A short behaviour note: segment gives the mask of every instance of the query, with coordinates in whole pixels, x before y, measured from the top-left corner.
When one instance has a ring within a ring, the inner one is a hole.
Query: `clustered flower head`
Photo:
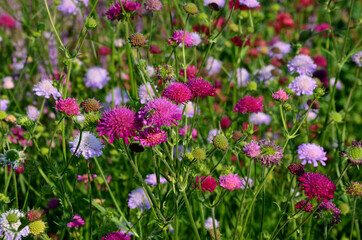
[[[312,78],[306,75],[302,75],[297,77],[289,84],[289,86],[288,87],[299,96],[302,95],[306,95],[308,96],[313,95],[313,91],[317,86],[317,85],[316,81]]]
[[[120,231],[122,232],[113,232],[108,234],[103,237],[102,236],[102,240],[131,240],[130,236],[129,236],[124,232]]]
[[[311,76],[316,69],[317,67],[313,60],[310,56],[302,54],[295,56],[292,60],[288,62],[287,66],[290,73],[298,72],[300,75],[307,75]]]
[[[199,97],[214,96],[215,94],[215,89],[209,82],[205,80],[201,77],[197,77],[199,78],[188,80],[190,81],[186,82],[186,86],[190,89],[193,95],[193,97]]]
[[[30,231],[29,230],[29,226],[24,226],[24,227],[20,229],[20,227],[22,224],[20,219],[24,217],[25,217],[23,212],[22,212],[17,209],[11,209],[6,212],[2,213],[0,217],[0,236],[4,237],[4,239],[9,240],[19,240],[29,235]]]
[[[325,163],[327,160],[326,153],[322,147],[315,144],[307,143],[300,145],[297,150],[298,155],[298,159],[299,159],[303,160],[301,164],[304,165],[313,163],[313,166],[316,167],[318,166],[318,161],[323,165],[321,166],[325,166],[327,164]]]
[[[65,99],[61,98],[60,99],[56,101],[56,105],[55,107],[58,111],[67,115],[68,116],[72,116],[79,115],[80,113],[80,108],[78,104],[76,103],[77,101],[77,99],[73,98],[69,98]]]
[[[311,202],[307,202],[306,200],[302,200],[295,204],[295,208],[298,209],[302,209],[303,207],[303,211],[308,212],[313,212],[313,206]]]
[[[143,189],[141,187],[134,190],[129,194],[128,207],[132,209],[139,208],[140,208],[141,212],[143,212],[143,208],[144,209],[148,210],[151,209],[151,204],[148,200],[148,198],[146,194]]]
[[[295,163],[290,165],[289,164],[288,168],[290,172],[294,175],[298,176],[302,176],[305,172],[303,165],[302,165],[298,163]]]
[[[87,159],[101,156],[103,152],[102,151],[101,149],[105,147],[104,146],[94,134],[87,131],[82,133],[82,135],[78,134],[74,139],[74,140],[69,142],[70,148],[71,153],[73,154],[77,150],[76,154],[75,154],[78,158],[81,153],[83,155],[85,159]],[[77,149],[78,146],[78,150]]]
[[[212,141],[214,146],[219,149],[225,151],[228,147],[229,145],[228,140],[224,135],[218,134],[220,135],[216,135],[213,139],[213,141]]]
[[[257,143],[252,141],[252,142],[249,143],[244,146],[243,150],[246,155],[251,158],[257,157],[260,153],[260,147]]]
[[[86,113],[92,112],[96,112],[100,110],[101,106],[101,105],[96,99],[92,98],[91,99],[87,99],[83,102],[81,103],[81,107],[83,108]]]
[[[54,100],[62,96],[61,95],[57,89],[53,86],[52,81],[47,79],[43,79],[33,87],[33,92],[34,90],[35,95],[39,96],[43,96],[47,99],[51,98],[49,97],[52,96],[53,96]]]
[[[34,235],[32,236],[37,236],[43,233],[44,233],[46,227],[45,223],[41,220],[38,220],[30,222],[28,226],[29,226],[29,230],[30,234]]]
[[[156,96],[154,91],[150,83],[148,82],[147,81],[147,85],[143,84],[139,87],[138,92],[138,94],[141,104],[144,104],[148,102],[153,98]],[[150,92],[151,96],[149,95],[148,91]]]
[[[262,111],[263,106],[262,101],[261,99],[255,98],[251,96],[247,96],[237,101],[239,102],[235,104],[234,111],[232,112],[239,112],[243,114],[248,113],[256,113]]]
[[[362,197],[362,184],[359,182],[352,182],[346,189],[347,194],[354,197]]]
[[[136,33],[132,34],[129,38],[129,40],[132,46],[135,47],[140,47],[146,44],[147,42],[147,38],[141,33]]]
[[[340,209],[337,208],[335,204],[330,201],[324,201],[326,202],[322,202],[318,209],[320,212],[318,216],[318,218],[320,218],[322,217],[326,219],[330,219],[331,217],[331,226],[332,226],[339,223],[340,221]]]
[[[185,103],[193,98],[193,96],[190,89],[184,84],[183,83],[175,82],[163,90],[162,96],[163,96],[179,104],[180,103]]]
[[[251,113],[250,116],[250,122],[255,125],[257,126],[262,124],[269,125],[272,119],[271,116],[263,112],[259,112],[257,113]]]
[[[242,186],[243,183],[245,187],[245,182],[244,184],[241,178],[240,178],[238,174],[235,174],[231,173],[228,175],[220,176],[219,178],[219,182],[220,186],[224,188],[232,191],[233,190],[240,189]]]
[[[14,169],[16,169],[20,167],[23,162],[24,164],[25,156],[25,155],[23,151],[18,151],[14,149],[8,149],[4,154],[0,154],[0,164],[1,162],[4,166],[9,164]]]
[[[305,191],[305,195],[306,197],[307,195],[308,199],[316,198],[318,202],[319,201],[327,201],[334,198],[334,193],[336,189],[336,188],[335,184],[322,174],[316,173],[304,173],[298,180],[300,184],[299,184],[301,188],[298,190],[303,191]]]
[[[358,165],[362,164],[362,141],[356,142],[358,141],[353,141],[351,146],[347,147],[347,148],[343,153],[342,151],[343,156],[348,158],[348,159],[352,164],[353,165]]]
[[[177,30],[173,32],[173,36],[169,38],[170,39],[168,41],[170,45],[174,45],[174,44],[182,46],[182,44],[183,42],[185,46],[189,48],[193,46],[193,41],[190,34],[186,30],[185,32],[182,30]]]
[[[109,143],[113,143],[116,138],[116,140],[123,139],[127,145],[129,143],[129,139],[136,135],[136,130],[139,130],[142,126],[140,121],[134,112],[126,107],[120,106],[122,107],[116,107],[115,109],[107,111],[102,114],[102,118],[98,121],[98,125],[96,131],[99,132],[99,136],[105,135],[105,136],[109,137]]]
[[[158,184],[157,181],[157,175],[155,174],[149,174],[148,176],[147,174],[145,181],[146,183],[152,185],[150,186],[154,186]],[[168,182],[167,181],[164,177],[160,176],[160,184],[164,184]]]
[[[205,229],[209,230],[213,230],[214,226],[213,221],[214,220],[210,217],[206,219],[205,222]],[[215,228],[218,228],[220,224],[218,223],[220,222],[215,219]]]
[[[142,146],[146,146],[153,147],[163,142],[165,142],[168,140],[167,137],[167,133],[159,128],[160,127],[148,127],[143,130],[144,131],[139,131],[139,135],[134,138],[134,140],[139,141],[141,141],[140,142]]]
[[[200,185],[203,192],[207,191],[212,192],[213,192],[218,185],[216,179],[210,176],[207,176],[205,179],[205,176],[200,176],[202,177],[197,176],[196,179],[196,185],[197,189],[200,189]],[[200,180],[201,178],[201,182]]]
[[[119,1],[118,1],[108,9],[105,15],[107,15],[107,18],[112,21],[117,20],[119,21],[125,19],[127,13],[132,13],[140,9],[141,5],[141,4],[132,0],[122,0],[120,1],[123,6],[123,7],[120,5]],[[126,12],[123,12],[123,8],[125,11]]]
[[[274,141],[270,141],[269,139],[263,139],[258,142],[258,144],[260,148],[260,154],[255,159],[256,162],[260,162],[262,166],[265,165],[268,167],[272,164],[279,165],[280,160],[283,158],[283,152],[282,148],[274,143]]]
[[[96,88],[101,89],[109,82],[110,78],[108,75],[108,71],[107,70],[100,67],[90,67],[84,77],[85,86],[88,87],[90,87],[94,89]]]
[[[278,90],[278,91],[272,94],[273,99],[280,101],[280,102],[284,102],[288,100],[289,99],[289,95],[283,90]]]
[[[85,225],[85,221],[83,220],[79,214],[76,214],[72,219],[72,221],[67,224],[67,227],[70,228],[77,228],[81,227]]]
[[[163,6],[160,0],[147,0],[144,2],[144,6],[146,10],[151,11],[161,11],[161,10]]]

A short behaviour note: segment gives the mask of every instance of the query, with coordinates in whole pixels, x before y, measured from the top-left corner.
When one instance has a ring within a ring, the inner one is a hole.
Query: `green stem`
[[[8,187],[12,176],[13,170],[11,167],[10,172],[7,176],[7,180],[6,178],[5,183],[4,194],[6,197],[7,193]]]
[[[13,171],[13,180],[14,184],[15,198],[15,204],[17,210],[19,208],[18,201],[18,195],[17,186],[16,171]]]
[[[260,231],[259,240],[261,240],[263,235],[263,227],[265,212],[265,185],[263,186],[262,199],[262,213],[260,225]],[[262,167],[262,172],[261,181],[263,181],[265,170],[265,166]]]
[[[213,207],[211,208],[212,214],[213,227],[214,237],[215,235],[215,240],[219,240],[218,237],[216,230],[215,217],[215,208]]]
[[[344,175],[348,169],[350,165],[350,162],[347,162],[347,163],[341,174],[337,180],[335,184],[337,187],[338,184],[341,180]]]
[[[64,50],[64,46],[55,27],[51,16],[47,2],[47,0],[44,0],[44,5],[45,3],[46,10],[48,14],[49,19],[54,32],[59,43]]]
[[[358,198],[356,196],[353,203],[352,217],[352,221],[351,226],[350,238],[348,239],[352,240],[353,239],[353,235],[355,220],[356,206]]]
[[[192,215],[192,211],[186,194],[185,191],[182,191],[182,193],[186,206],[189,217],[192,227],[197,239],[200,240],[201,240],[195,223],[194,220],[193,216]]]
[[[88,167],[88,180],[89,196],[89,236],[91,240],[92,238],[92,217],[92,198],[92,179],[90,167],[90,162],[89,160],[87,165]]]
[[[22,211],[24,211],[28,198],[30,190],[31,176],[30,174],[29,178],[28,187],[24,202],[23,204]]]

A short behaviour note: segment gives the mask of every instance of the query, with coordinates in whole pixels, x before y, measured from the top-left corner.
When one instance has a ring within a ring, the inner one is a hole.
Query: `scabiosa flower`
[[[146,68],[146,72],[147,74],[150,78],[153,77],[153,76],[155,72],[155,68],[153,66],[149,66],[149,64]]]
[[[161,2],[162,1],[156,0],[147,0],[144,2],[144,6],[146,10],[153,11],[161,11],[161,10],[163,6]]]
[[[101,156],[103,152],[102,151],[101,149],[105,147],[104,146],[95,135],[87,131],[82,133],[81,141],[79,145],[79,147],[75,155],[76,155],[78,158],[81,153],[83,155],[85,159],[87,159]],[[71,149],[70,150],[73,155],[76,150],[80,139],[80,134],[79,134],[73,139],[75,140],[69,142],[70,147]]]
[[[86,113],[93,112],[98,112],[100,110],[101,106],[101,105],[97,100],[93,98],[88,98],[90,99],[86,99],[83,103],[82,101],[81,106]]]
[[[117,87],[113,89],[113,93],[114,103],[115,105],[119,105],[129,102],[129,96],[128,96],[126,91],[123,91],[123,94],[122,91],[119,87]],[[110,90],[107,95],[105,99],[110,105],[112,102],[112,90]]]
[[[76,228],[81,227],[85,225],[85,221],[83,220],[79,214],[76,214],[72,219],[72,221],[67,224],[67,227],[70,228]]]
[[[179,132],[180,136],[181,136],[185,137],[186,132],[185,130],[185,126],[182,126],[179,130]],[[196,129],[192,129],[192,131],[191,135],[193,140],[196,140],[197,138],[196,139],[198,132]],[[189,133],[190,129],[190,125],[187,126],[187,130]]]
[[[6,89],[12,89],[16,86],[15,85],[13,81],[13,78],[9,76],[8,77],[4,77],[3,80],[3,88]]]
[[[129,139],[137,134],[134,132],[142,127],[139,120],[134,112],[126,107],[121,106],[109,111],[102,113],[102,118],[98,122],[99,124],[96,131],[99,132],[99,136],[105,135],[110,138],[108,143],[113,143],[115,139],[119,140],[121,138],[126,142],[124,143],[129,144]]]
[[[45,214],[44,210],[39,210],[33,209],[29,211],[26,215],[27,219],[31,222],[33,221],[40,220],[43,214]]]
[[[351,196],[360,197],[362,196],[362,184],[359,182],[352,182],[346,189],[347,194]]]
[[[108,234],[103,237],[102,236],[102,240],[131,240],[130,236],[129,236],[124,232],[120,231],[122,232],[113,232]]]
[[[297,77],[287,86],[294,92],[296,92],[296,95],[300,96],[301,95],[307,95],[309,96],[313,94],[313,90],[317,87],[317,85],[316,81],[312,78],[306,75],[302,75]]]
[[[236,174],[230,173],[229,175],[221,176],[219,178],[219,182],[220,186],[224,188],[232,191],[233,190],[240,189],[242,184],[242,179]]]
[[[362,51],[360,51],[351,56],[351,60],[356,63],[359,67],[362,67]]]
[[[269,139],[259,140],[258,144],[260,147],[260,155],[254,160],[260,162],[262,166],[265,165],[268,167],[272,164],[280,165],[279,164],[280,161],[283,156],[283,151],[281,147],[277,145],[272,141],[269,140]]]
[[[248,71],[244,68],[237,68],[236,70],[237,86],[240,87],[245,87],[250,80],[250,75]],[[233,79],[229,79],[230,81]],[[231,72],[230,77],[232,74]]]
[[[288,100],[289,99],[289,95],[283,90],[278,90],[277,92],[273,93],[272,94],[273,99],[278,100],[276,101],[284,102]]]
[[[104,69],[100,67],[90,67],[84,77],[85,86],[88,87],[101,89],[107,84],[110,79],[107,70]]]
[[[210,217],[206,219],[205,222],[205,229],[209,230],[213,230],[214,226],[213,228],[214,224],[213,226],[213,219]],[[218,228],[219,227],[219,223],[215,218],[215,228]]]
[[[311,74],[315,71],[317,67],[313,60],[310,56],[302,54],[295,56],[292,60],[288,62],[287,66],[290,73],[298,72],[300,75],[313,75]]]
[[[212,193],[215,189],[218,184],[215,178],[213,178],[209,176],[208,175],[205,180],[205,177],[206,176],[201,176],[201,182],[199,176],[197,176],[196,179],[196,185],[197,189],[200,189],[200,181],[201,183],[201,188],[204,193],[206,190],[211,192]],[[195,186],[194,187],[195,189]]]
[[[260,153],[260,146],[255,142],[250,142],[250,143],[245,145],[243,149],[244,153],[249,157],[252,158],[257,157]]]
[[[215,147],[221,150],[225,151],[228,147],[229,145],[228,140],[224,135],[220,134],[214,137],[212,142]]]
[[[33,87],[33,90],[37,96],[43,96],[48,99],[50,98],[50,94],[51,95],[56,99],[60,97],[61,97],[61,95],[57,89],[52,85],[52,81],[47,79],[43,79]]]
[[[230,128],[231,123],[232,123],[229,117],[228,116],[224,116],[220,121],[220,125],[222,130],[224,130],[228,128],[229,126]]]
[[[149,174],[148,176],[147,174],[145,181],[146,183],[151,185],[152,186],[158,185],[157,184],[157,178],[156,174]],[[164,177],[160,176],[160,184],[164,184],[168,182],[167,181]]]
[[[291,51],[291,45],[282,41],[277,41],[279,42],[274,43],[270,48],[268,53],[269,57],[273,58],[275,57],[279,59],[284,57],[286,55]]]
[[[212,57],[208,57],[208,59],[206,61],[206,68],[209,73],[209,75],[213,75],[218,73],[220,72],[222,67],[222,63],[221,61],[216,59]]]
[[[185,46],[189,48],[193,46],[193,41],[190,34],[189,34],[186,30],[185,35],[183,30],[177,30],[173,32],[173,36],[168,39],[170,45],[171,45],[175,43],[182,47],[182,46],[183,40],[185,45]]]
[[[141,33],[136,33],[132,34],[129,38],[129,40],[132,46],[135,47],[140,47],[146,44],[147,42],[147,38]]]
[[[162,96],[163,96],[177,103],[177,104],[181,103],[185,103],[190,100],[192,99],[193,95],[191,92],[191,91],[185,84],[177,82],[175,82],[163,90]]]
[[[164,131],[160,130],[160,128],[158,127],[148,127],[141,131],[139,132],[139,136],[137,136],[134,138],[136,141],[140,141],[141,145],[153,147],[163,142],[165,142],[168,140],[167,137],[167,133]]]
[[[297,209],[301,209],[303,208],[303,211],[308,212],[313,212],[313,207],[312,203],[305,201],[307,200],[302,200],[295,204],[295,208]],[[304,208],[302,207],[304,206]]]
[[[142,213],[144,208],[147,210],[151,209],[151,204],[148,200],[148,198],[146,194],[143,189],[141,187],[134,190],[129,194],[128,207],[132,209],[138,208],[142,209],[141,210]]]
[[[17,209],[11,209],[6,212],[1,214],[0,219],[0,236],[1,236],[6,240],[21,240],[23,236],[24,237],[28,236],[30,232],[29,233],[29,228],[30,227],[26,226],[21,229],[18,228],[22,225],[21,220],[19,219],[24,217],[24,213],[20,211]]]
[[[182,112],[179,110],[178,106],[174,104],[169,100],[161,98],[157,98],[147,103],[144,107],[140,108],[139,117],[143,119],[143,123],[146,125],[169,126],[178,125],[178,120],[181,120],[182,116]]]
[[[239,102],[235,104],[234,111],[232,112],[239,112],[243,114],[248,113],[254,113],[261,112],[263,107],[262,100],[251,96],[247,96],[237,101]]]
[[[332,217],[331,223],[331,227],[332,226],[339,223],[340,221],[340,209],[338,209],[335,205],[335,204],[330,201],[324,201],[326,202],[322,202],[318,209],[320,211],[320,215],[319,213],[318,218],[322,218],[321,217],[329,219]]]
[[[153,99],[156,96],[154,91],[150,83],[148,81],[147,83],[147,89],[145,83],[144,85],[143,83],[140,87],[139,86],[138,93],[141,104],[144,104],[150,101],[152,96]],[[148,87],[148,89],[151,95],[151,98],[147,90]]]
[[[3,26],[10,29],[11,28],[15,28],[16,24],[16,23],[15,19],[11,16],[7,14],[2,14],[0,17],[0,26]]]
[[[297,150],[298,155],[298,159],[302,159],[303,160],[301,164],[305,166],[308,161],[309,165],[313,163],[314,168],[318,166],[318,160],[324,167],[326,164],[327,158],[323,148],[323,147],[317,145],[313,143],[314,144],[309,143],[305,143],[305,144],[300,145]]]
[[[190,89],[194,97],[199,97],[214,96],[215,94],[215,89],[209,82],[200,77],[197,78],[193,80],[188,80],[190,81],[186,82],[186,86]]]
[[[267,65],[259,69],[255,70],[253,74],[254,74],[257,81],[264,84],[267,84],[270,79],[271,81],[274,77],[273,74],[275,71],[278,75],[280,72],[280,70],[276,68],[272,65]]]
[[[122,7],[118,1],[112,6],[109,8],[105,14],[109,20],[114,21],[114,20],[118,20],[118,21],[123,19],[125,14],[128,13],[132,13],[140,9],[141,5],[140,3],[132,1],[133,0],[121,0],[121,4],[123,5],[123,9]],[[122,13],[124,8],[125,12],[126,10],[126,13]]]
[[[80,108],[78,104],[76,103],[77,99],[73,98],[68,98],[66,99],[60,98],[60,100],[58,100],[57,99],[55,108],[60,112],[61,112],[67,115],[68,116],[72,116],[80,114]]]
[[[222,6],[223,8],[225,4],[225,0],[204,0],[204,6],[208,6],[208,5],[213,3],[218,5],[218,6],[222,8]]]
[[[197,46],[202,42],[201,37],[197,32],[193,32],[191,33],[190,34],[190,38],[191,36],[193,46]]]
[[[295,163],[288,166],[289,171],[294,175],[301,176],[305,173],[305,171],[303,165],[302,165],[298,163]]]
[[[302,187],[298,190],[303,191],[305,191],[305,196],[307,196],[309,200],[315,197],[316,197],[318,202],[319,201],[325,201],[325,202],[334,197],[334,193],[336,189],[336,188],[335,184],[322,174],[314,173],[304,173],[298,180],[300,184],[298,184]]]
[[[352,146],[347,147],[346,151],[342,152],[342,154],[343,156],[348,158],[348,159],[353,165],[357,165],[362,164],[362,141],[358,142],[357,141],[353,141],[352,144]]]
[[[6,111],[8,107],[8,104],[11,102],[9,100],[5,99],[0,99],[0,111]]]
[[[260,3],[256,0],[239,0],[239,2],[240,4],[245,6],[249,8],[255,8],[260,6]]]
[[[39,116],[40,112],[35,106],[29,105],[26,109],[27,113],[27,117],[31,120],[33,121],[37,121],[37,120]]]
[[[255,125],[263,125],[261,124],[269,125],[271,121],[271,116],[263,112],[260,112],[256,113],[252,113],[250,116],[250,122],[254,124]]]
[[[0,164],[1,162],[4,166],[10,164],[12,168],[16,170],[18,168],[19,168],[22,163],[24,163],[25,157],[25,155],[23,151],[18,151],[14,149],[8,149],[4,154],[0,154]]]
[[[339,79],[336,84],[336,89],[338,90],[342,90],[343,86],[343,84]],[[337,78],[332,77],[334,78],[330,78],[330,85],[333,86],[334,86],[336,79]]]

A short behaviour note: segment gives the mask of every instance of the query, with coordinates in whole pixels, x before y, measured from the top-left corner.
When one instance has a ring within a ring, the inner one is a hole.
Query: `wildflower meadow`
[[[117,240],[159,239],[170,240],[285,240],[361,240],[362,210],[362,70],[362,1],[351,0],[0,0],[0,240],[40,239]]]

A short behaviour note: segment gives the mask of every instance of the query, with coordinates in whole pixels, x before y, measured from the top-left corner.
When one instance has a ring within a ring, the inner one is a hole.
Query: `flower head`
[[[163,92],[162,95],[163,96],[179,104],[180,103],[185,103],[191,99],[192,99],[193,95],[191,92],[191,91],[185,84],[177,82],[175,82],[167,87]]]
[[[145,208],[147,210],[151,209],[151,204],[148,200],[148,198],[146,194],[143,189],[144,188],[138,188],[134,190],[129,194],[128,207],[132,209],[139,208],[141,209],[141,212],[143,212],[143,208]]]
[[[82,136],[79,134],[75,137],[73,141],[69,142],[70,147],[71,149],[70,150],[73,155],[76,150],[78,145],[79,144],[79,147],[76,153],[77,158],[81,154],[83,155],[85,159],[87,159],[101,156],[103,152],[102,151],[101,149],[105,147],[104,146],[94,134],[87,131],[82,133]],[[81,137],[81,140],[80,145],[79,142],[79,141]]]
[[[205,222],[205,229],[209,230],[213,230],[213,225],[214,227],[213,221],[214,220],[210,217],[206,219]],[[215,218],[215,228],[218,228],[219,227],[219,223]]]
[[[213,75],[219,73],[221,70],[222,66],[222,62],[219,60],[212,57],[208,57],[208,59],[206,61],[206,68],[209,73],[209,75]]]
[[[295,208],[298,209],[302,209],[303,207],[303,211],[308,212],[313,212],[313,207],[312,203],[305,201],[307,200],[302,200],[295,204]]]
[[[131,240],[130,236],[128,236],[125,232],[121,231],[122,232],[113,232],[108,234],[103,237],[102,236],[102,240]]]
[[[260,146],[255,142],[251,142],[247,144],[246,144],[244,148],[243,149],[244,153],[249,157],[252,158],[257,157],[260,153]]]
[[[110,138],[108,143],[113,143],[114,139],[118,140],[121,138],[129,145],[129,138],[130,138],[136,135],[135,130],[141,129],[142,125],[134,112],[126,107],[121,106],[109,111],[102,113],[102,118],[98,122],[99,124],[96,131],[100,132],[99,136],[105,135]]]
[[[317,85],[316,81],[312,78],[306,75],[302,75],[297,77],[289,84],[289,86],[288,87],[299,96],[302,95],[307,95],[309,96],[313,94],[313,90],[317,87]]]
[[[61,98],[60,99],[56,101],[56,106],[55,106],[58,111],[63,113],[67,115],[68,116],[72,116],[79,115],[80,113],[80,108],[78,104],[76,103],[77,101],[77,99],[73,98],[69,98],[65,99]]]
[[[328,200],[333,198],[336,188],[335,184],[322,174],[314,173],[304,173],[298,180],[300,184],[298,184],[302,187],[298,190],[303,191],[305,191],[305,196],[307,196],[309,200],[315,197],[316,197],[318,202],[319,201],[328,201]]]
[[[282,148],[274,143],[274,142],[267,139],[266,139],[258,141],[258,145],[260,146],[260,155],[254,160],[260,162],[262,166],[265,165],[268,167],[272,164],[280,165],[279,164],[280,161],[283,156],[283,152]]]
[[[248,178],[246,175],[244,178],[243,178],[241,178],[241,189],[245,189],[245,186],[248,190],[249,189],[253,186],[253,181],[250,177],[248,181]],[[247,183],[248,182],[248,185]]]
[[[322,202],[318,209],[320,212],[318,218],[322,218],[321,217],[329,219],[331,218],[331,226],[332,226],[339,223],[340,221],[340,209],[338,209],[335,205],[335,204],[330,201],[324,201],[326,202]]]
[[[247,96],[237,101],[239,102],[235,104],[234,111],[232,112],[239,112],[243,114],[248,113],[254,113],[261,112],[263,107],[262,100],[255,98],[251,96]]]
[[[293,73],[296,72],[302,75],[312,75],[312,73],[316,70],[317,66],[313,61],[313,60],[310,56],[302,54],[296,56],[290,61],[289,61],[287,65],[289,72]]]
[[[82,101],[81,106],[83,108],[86,113],[93,112],[98,112],[100,110],[101,106],[101,105],[97,100],[93,98],[88,98],[90,99],[86,99],[83,103]]]
[[[152,96],[152,98],[155,98],[155,93],[150,83],[148,81],[147,84],[147,89],[145,84],[143,84],[139,87],[138,92],[139,97],[141,104],[144,104],[150,101]],[[151,95],[151,97],[148,92],[149,91]],[[148,91],[147,90],[148,87]]]
[[[218,134],[220,135],[215,136],[213,139],[213,145],[217,148],[224,151],[228,148],[229,145],[228,140],[224,135]]]
[[[7,14],[2,14],[0,17],[0,26],[3,26],[10,29],[11,28],[15,28],[16,24],[16,23],[15,19],[11,16]]]
[[[24,163],[25,158],[25,155],[23,151],[18,151],[14,149],[8,149],[4,154],[0,154],[0,164],[1,162],[4,166],[9,164],[11,165],[13,169],[18,169],[16,168],[20,167],[21,163]]]
[[[357,165],[362,164],[362,141],[358,142],[357,141],[353,141],[352,144],[352,146],[347,147],[346,151],[343,152],[343,156],[348,158],[348,159],[352,164],[353,165]]]
[[[11,209],[6,212],[2,213],[0,217],[0,236],[4,237],[4,239],[9,240],[19,240],[28,235],[29,235],[29,226],[26,226],[21,229],[19,229],[22,224],[20,220],[20,218],[24,218],[24,213],[16,209]]]
[[[255,8],[260,6],[260,3],[256,0],[239,0],[240,5],[243,5],[249,8]]]
[[[193,41],[190,34],[186,31],[185,33],[183,30],[177,30],[173,32],[173,36],[169,38],[169,42],[170,44],[174,44],[175,43],[180,45],[181,47],[183,42],[184,42],[185,46],[189,48],[193,46]]]
[[[0,99],[0,111],[6,111],[10,102],[9,100],[5,99]]]
[[[200,181],[201,183],[201,188],[203,192],[208,191],[213,192],[218,184],[215,178],[213,178],[209,176],[208,175],[205,180],[205,177],[206,176],[201,176],[201,182],[199,176],[197,176],[196,179],[196,185],[197,189],[200,189]],[[194,187],[195,189],[195,186]]]
[[[186,86],[190,89],[193,95],[193,97],[199,97],[214,96],[215,94],[215,89],[209,82],[205,80],[201,77],[199,77],[193,80],[192,79],[187,82],[186,81]]]
[[[204,0],[204,6],[208,6],[209,4],[213,4],[213,3],[218,5],[220,7],[224,7],[225,3],[225,0]]]
[[[162,2],[159,0],[147,0],[144,2],[144,6],[146,10],[153,11],[161,11],[162,7],[163,7]]]
[[[160,130],[160,128],[158,127],[148,127],[141,131],[139,132],[139,136],[137,136],[134,138],[136,141],[140,141],[141,145],[153,147],[163,142],[165,142],[168,140],[167,137],[167,133],[164,131]]]
[[[29,225],[29,230],[32,235],[37,236],[43,233],[44,233],[46,227],[44,222],[41,220],[35,220],[37,221],[30,222]]]
[[[359,67],[362,67],[362,51],[360,51],[351,56],[351,60],[356,63]]]
[[[101,89],[107,84],[110,79],[107,70],[104,69],[100,67],[92,67],[90,68],[89,68],[84,78],[85,86],[88,87]]]
[[[275,57],[279,59],[283,57],[288,54],[291,50],[291,44],[280,41],[279,41],[275,43],[274,43],[271,47],[268,53],[268,54],[271,58]]]
[[[133,13],[139,9],[140,9],[141,5],[141,4],[132,0],[121,0],[122,7],[118,1],[112,6],[109,8],[105,14],[109,20],[113,21],[116,20],[123,20],[127,12],[128,13]],[[124,12],[123,13],[123,8],[126,11]]]
[[[295,163],[288,166],[289,171],[294,175],[301,176],[305,173],[305,171],[303,165],[302,165],[298,163]]]
[[[43,214],[44,214],[44,210],[39,210],[34,209],[30,210],[29,212],[27,212],[26,216],[29,221],[32,222],[38,220],[40,220]]]
[[[143,123],[146,125],[169,126],[178,125],[178,120],[181,120],[182,116],[182,112],[179,110],[178,106],[174,104],[169,100],[163,98],[159,98],[151,101],[147,103],[144,107],[140,108],[139,117],[143,119]]]
[[[134,47],[138,47],[136,46],[140,47],[146,44],[147,42],[147,38],[141,33],[136,33],[132,34],[129,38],[129,40],[131,44]]]
[[[60,97],[61,97],[61,95],[57,89],[52,85],[52,81],[47,79],[43,79],[33,87],[33,90],[37,96],[43,96],[48,99],[49,99],[51,95],[56,99]]]
[[[85,225],[85,221],[83,220],[79,214],[76,214],[72,219],[72,221],[67,224],[67,227],[70,228],[76,228],[81,227]]]
[[[362,184],[359,182],[352,182],[346,189],[347,194],[351,196],[362,197]]]
[[[33,121],[37,121],[38,118],[40,114],[40,112],[35,106],[29,105],[26,109],[27,113],[27,117],[31,120]]]
[[[221,176],[219,178],[219,182],[220,186],[224,188],[232,191],[233,190],[240,189],[242,185],[242,179],[236,174],[230,173],[229,175]],[[245,183],[244,184],[245,186]]]
[[[78,5],[79,4],[78,0],[61,0],[60,3],[60,5],[58,5],[58,10],[60,10],[63,14],[67,14],[67,15],[71,14],[76,15],[79,10]]]
[[[322,147],[315,144],[307,143],[300,145],[297,150],[298,155],[298,159],[302,159],[302,165],[306,165],[306,163],[312,164],[313,162],[313,166],[316,167],[318,166],[318,161],[324,166],[326,165],[325,161],[327,161],[326,153]]]
[[[149,174],[148,176],[147,174],[145,181],[146,183],[151,185],[152,186],[158,185],[157,184],[157,178],[156,174]],[[160,176],[160,184],[164,184],[168,182],[167,181],[164,177]]]
[[[185,137],[186,135],[186,131],[185,131],[186,129],[184,125],[180,128],[179,127],[179,132],[180,136],[181,136]],[[195,128],[193,129],[192,130],[191,135],[193,140],[196,140],[197,138],[196,139],[198,132]],[[187,130],[189,133],[190,129],[190,125],[187,126]]]
[[[250,122],[254,124],[255,125],[263,125],[261,124],[269,125],[272,119],[271,116],[263,112],[260,112],[256,113],[251,113],[250,116]]]
[[[273,99],[278,100],[276,101],[284,102],[288,100],[289,99],[289,95],[283,90],[278,90],[278,91],[272,94]]]
[[[247,86],[247,84],[250,80],[250,75],[248,71],[244,68],[237,68],[236,70],[237,86],[239,87],[243,87]],[[230,82],[233,79],[229,79]]]

